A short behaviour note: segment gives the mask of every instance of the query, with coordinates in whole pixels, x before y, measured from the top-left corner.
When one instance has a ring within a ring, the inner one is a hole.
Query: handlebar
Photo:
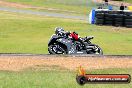
[[[84,41],[88,41],[94,38],[94,36],[86,36],[84,39]]]

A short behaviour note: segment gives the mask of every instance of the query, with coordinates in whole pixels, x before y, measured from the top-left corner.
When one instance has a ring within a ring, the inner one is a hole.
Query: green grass
[[[130,3],[132,4],[132,0],[112,0],[114,1],[118,1]]]
[[[43,7],[46,8],[50,8],[59,9],[60,11],[58,12],[61,12],[62,9],[62,12],[66,10],[69,11],[75,11],[75,13],[80,13],[86,15],[91,9],[92,8],[96,7],[94,3],[88,0],[89,1],[83,0],[4,0],[10,2],[14,2],[28,5],[37,6]]]
[[[121,0],[128,3],[131,3],[132,5],[132,0]]]
[[[126,0],[124,1],[132,4],[132,0]]]
[[[77,73],[72,71],[66,70],[49,70],[43,70],[41,69],[37,70],[33,69],[35,70],[27,69],[29,70],[26,70],[18,72],[4,71],[0,71],[0,88],[63,88],[61,87],[66,88],[131,88],[132,84],[132,83],[128,84],[87,84],[83,86],[80,86],[80,85],[76,83],[76,79],[75,78]],[[132,75],[132,69],[105,69],[103,70],[97,70],[87,71],[88,74],[128,74]]]
[[[132,31],[131,29],[123,28],[118,28],[106,26],[101,26],[91,25],[84,21],[68,19],[56,18],[52,18],[39,16],[20,14],[6,12],[2,12],[1,10],[0,15],[0,53],[26,53],[43,54],[47,54],[48,52],[47,47],[48,41],[53,33],[54,33],[54,28],[58,26],[64,27],[63,28],[67,31],[75,31],[79,33],[79,35],[83,37],[86,36],[91,35],[96,37],[92,40],[93,43],[98,44],[103,50],[105,55],[106,54],[122,54],[131,55],[132,53]]]

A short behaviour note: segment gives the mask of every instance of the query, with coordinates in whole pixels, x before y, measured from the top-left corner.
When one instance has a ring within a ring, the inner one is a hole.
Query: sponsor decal
[[[109,83],[114,84],[112,83],[116,84],[120,84],[129,83],[131,82],[131,76],[128,74],[86,74],[85,70],[80,66],[79,68],[79,72],[76,77],[76,79],[77,83],[81,85],[93,83],[106,83],[104,84]]]

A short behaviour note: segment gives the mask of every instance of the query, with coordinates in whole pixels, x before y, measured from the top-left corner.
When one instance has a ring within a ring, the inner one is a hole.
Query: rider
[[[82,38],[75,32],[65,32],[63,28],[59,27],[56,27],[55,30],[55,34],[59,35],[60,36],[68,36],[75,40],[76,41],[78,41],[83,44],[83,45],[86,50],[86,46]]]

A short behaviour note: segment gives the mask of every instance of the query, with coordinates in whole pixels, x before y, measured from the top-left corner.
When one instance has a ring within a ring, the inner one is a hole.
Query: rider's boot
[[[86,45],[84,42],[82,38],[78,38],[78,40],[83,46],[86,51],[86,48],[87,50]]]

